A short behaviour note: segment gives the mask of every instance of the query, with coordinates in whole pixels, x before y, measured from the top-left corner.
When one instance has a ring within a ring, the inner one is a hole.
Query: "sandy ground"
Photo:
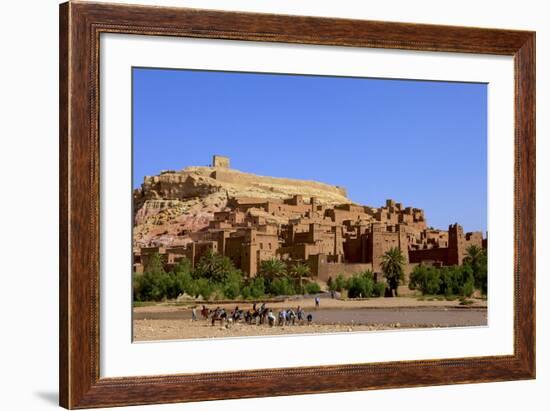
[[[376,308],[429,307],[438,307],[442,308],[463,307],[458,300],[450,301],[437,301],[420,300],[415,297],[399,297],[397,298],[376,298],[361,300],[321,298],[320,303],[320,308],[340,308],[344,309],[353,308]],[[146,313],[175,311],[196,306],[200,309],[203,303],[199,303],[191,302],[171,303],[161,303],[149,306],[134,308],[134,313]],[[271,308],[276,309],[295,307],[299,305],[306,310],[315,308],[314,298],[308,298],[306,299],[288,299],[284,301],[272,302],[266,302],[266,305]],[[227,309],[232,310],[238,305],[240,309],[247,309],[252,307],[253,302],[230,302],[226,303],[210,302],[205,305],[212,310],[218,306]],[[476,299],[472,299],[473,304],[467,307],[487,307],[487,300]]]
[[[467,306],[461,306],[458,301],[424,301],[411,297],[381,298],[363,300],[342,300],[326,298],[321,299],[320,308],[316,310],[313,298],[266,303],[267,307],[271,308],[276,312],[282,308],[295,308],[299,305],[307,312],[311,312],[314,317],[313,324],[289,325],[283,326],[253,325],[237,323],[212,326],[210,321],[203,320],[191,321],[191,307],[197,303],[162,304],[134,308],[133,332],[135,341],[142,341],[199,338],[222,338],[246,336],[319,333],[330,332],[374,331],[390,329],[487,325],[486,301],[474,299],[474,304]],[[232,302],[224,303],[207,304],[207,308],[223,307],[230,311],[238,305],[240,309],[250,309],[253,303]]]
[[[323,325],[319,324],[288,326],[281,327],[277,326],[271,327],[264,325],[259,326],[243,324],[234,324],[228,328],[217,323],[217,326],[211,326],[210,322],[202,320],[193,322],[190,320],[136,320],[134,323],[134,341],[145,341],[179,339],[200,338],[226,338],[231,337],[276,335],[291,334],[311,334],[327,332],[338,332],[369,331],[400,328],[397,326],[371,326],[359,325],[355,326],[339,324],[331,325]]]

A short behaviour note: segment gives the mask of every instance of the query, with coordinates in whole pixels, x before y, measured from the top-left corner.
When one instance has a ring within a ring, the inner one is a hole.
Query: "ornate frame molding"
[[[269,386],[276,383],[279,389],[275,395],[282,395],[528,379],[535,378],[535,32],[276,15],[226,12],[191,9],[80,2],[60,4],[60,405],[67,408],[82,408],[269,396],[274,395]],[[394,362],[368,364],[171,375],[148,377],[100,378],[99,367],[99,89],[99,54],[101,33],[113,33],[262,41],[430,51],[513,55],[515,63],[515,272],[514,354],[509,356]],[[227,380],[239,383],[227,388]]]

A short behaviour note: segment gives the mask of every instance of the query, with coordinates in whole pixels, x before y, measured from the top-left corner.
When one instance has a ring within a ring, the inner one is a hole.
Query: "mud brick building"
[[[464,233],[463,228],[457,223],[450,225],[446,231],[427,227],[424,211],[388,199],[382,207],[371,207],[349,203],[343,204],[332,204],[322,203],[314,196],[306,198],[300,195],[294,195],[287,198],[275,199],[236,196],[228,198],[227,204],[222,211],[214,212],[208,226],[190,233],[190,242],[184,246],[172,247],[143,247],[134,249],[134,272],[143,272],[151,253],[160,253],[168,270],[185,257],[194,266],[207,251],[223,254],[232,260],[236,266],[249,276],[257,275],[261,262],[273,258],[289,261],[300,261],[308,264],[314,277],[322,282],[341,274],[347,277],[367,269],[380,274],[383,254],[395,246],[400,249],[406,261],[406,275],[410,273],[415,266],[421,263],[443,266],[462,264],[467,248],[471,245],[486,248],[486,241],[481,232]],[[236,178],[244,178],[228,172],[229,158],[214,155],[212,175],[214,179],[229,181]],[[335,186],[335,192],[346,194],[344,189]]]

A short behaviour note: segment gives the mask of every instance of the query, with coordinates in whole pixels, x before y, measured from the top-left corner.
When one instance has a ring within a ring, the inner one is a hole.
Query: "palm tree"
[[[269,280],[272,280],[286,275],[287,271],[286,266],[284,262],[276,258],[272,258],[267,260],[262,261],[260,264],[259,274]]]
[[[235,268],[232,262],[228,257],[220,255],[212,250],[208,250],[200,259],[198,263],[195,271],[198,276],[216,282],[223,282],[228,277],[230,273],[234,272]]]
[[[311,273],[310,267],[306,264],[302,263],[299,262],[294,265],[293,266],[291,270],[291,275],[298,280],[299,284],[299,290],[300,294],[303,293],[303,287],[302,283],[304,277],[308,277],[312,274]]]
[[[404,278],[404,271],[405,259],[399,248],[395,247],[387,251],[382,257],[382,262],[381,267],[385,278],[386,278],[391,294],[397,296],[397,289],[400,283]]]
[[[466,255],[463,262],[468,265],[472,266],[472,268],[479,266],[483,259],[484,258],[483,254],[484,254],[483,250],[479,247],[475,245],[470,245],[466,250]]]

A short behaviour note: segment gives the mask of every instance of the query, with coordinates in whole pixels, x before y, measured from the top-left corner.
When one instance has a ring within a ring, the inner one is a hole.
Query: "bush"
[[[473,280],[465,283],[462,289],[462,295],[465,297],[470,297],[473,295],[474,291],[474,284]]]
[[[134,274],[133,283],[133,292],[135,301],[160,301],[168,297],[169,294],[172,295],[176,292],[174,281],[174,276],[164,271],[162,257],[157,253],[150,256],[150,257],[143,274]]]
[[[455,295],[470,297],[473,293],[475,288],[475,280],[472,268],[468,265],[444,267],[438,268],[431,266],[426,266],[421,264],[414,269],[410,276],[409,289],[419,289],[423,294],[432,295],[444,295],[448,297]]]
[[[251,299],[252,297],[251,291],[251,287],[247,285],[246,285],[242,287],[241,291],[241,295],[243,299]]]
[[[280,277],[282,278],[277,278],[272,281],[269,288],[268,293],[275,295],[295,295],[296,291],[292,283],[289,279],[285,277]]]
[[[202,257],[196,271],[192,269],[190,261],[185,258],[179,261],[172,272],[164,272],[162,257],[157,254],[151,255],[144,274],[134,274],[133,283],[134,301],[158,301],[177,298],[182,292],[194,297],[201,296],[205,299],[216,299],[223,298],[234,299],[242,295],[246,298],[259,298],[264,296],[266,287],[263,278],[259,277],[245,281],[242,272],[234,267],[233,263],[228,258],[209,252]],[[288,283],[275,285],[286,292],[294,290],[288,288]]]
[[[348,287],[348,298],[367,298],[372,296],[375,286],[374,278],[371,271],[367,271],[353,276],[348,280],[347,289]]]
[[[196,289],[192,275],[192,269],[190,261],[186,258],[181,259],[173,270],[173,285],[169,288],[167,298],[177,298],[180,294],[185,293],[192,296],[196,296]]]
[[[340,292],[347,288],[347,282],[343,274],[339,274],[336,278],[333,283],[333,287],[334,287],[333,291],[337,291]]]
[[[454,295],[458,294],[460,290],[460,280],[461,276],[455,267],[443,267],[440,271],[440,287],[439,294],[448,295],[446,296]]]
[[[385,295],[386,285],[386,284],[382,282],[378,282],[374,284],[373,292],[373,296],[378,297],[382,297]]]
[[[257,277],[252,280],[251,285],[251,296],[254,298],[259,298],[264,296],[266,291],[265,290],[265,284],[264,279],[260,277]]]
[[[175,272],[175,281],[181,293],[185,293],[195,298],[199,293],[199,291],[196,282],[192,277],[191,273],[185,272]]]
[[[411,274],[409,284],[409,289],[418,289],[424,294],[436,294],[440,292],[441,286],[441,281],[440,274],[439,270],[434,267],[430,266],[426,266],[421,264],[414,268],[413,272]]]
[[[241,285],[243,281],[242,274],[238,271],[235,270],[229,274],[225,280],[222,285],[223,293],[225,297],[230,299],[234,299],[240,295],[241,291]]]
[[[197,296],[199,295],[203,297],[205,299],[209,299],[213,294],[215,290],[215,288],[213,284],[205,278],[200,278],[196,280],[195,281],[195,285],[197,289]]]
[[[476,246],[472,245],[467,248],[466,253],[467,254],[464,260],[464,266],[467,266],[471,268],[474,280],[474,288],[481,290],[482,294],[485,295],[487,294],[487,255],[486,251]]]
[[[468,265],[464,265],[461,267],[462,281],[462,286],[463,284],[461,295],[470,297],[473,293],[475,288],[475,279],[473,269]]]
[[[321,290],[321,289],[318,283],[314,282],[309,282],[311,283],[307,283],[304,288],[306,294],[315,294],[320,292]]]
[[[169,288],[174,284],[170,274],[163,272],[147,272],[141,275],[135,275],[133,283],[134,300],[139,301],[161,301],[167,297]]]
[[[252,298],[255,299],[260,298],[265,296],[265,282],[263,277],[256,277],[253,279],[248,281],[248,284],[242,288],[241,295],[246,299]]]

